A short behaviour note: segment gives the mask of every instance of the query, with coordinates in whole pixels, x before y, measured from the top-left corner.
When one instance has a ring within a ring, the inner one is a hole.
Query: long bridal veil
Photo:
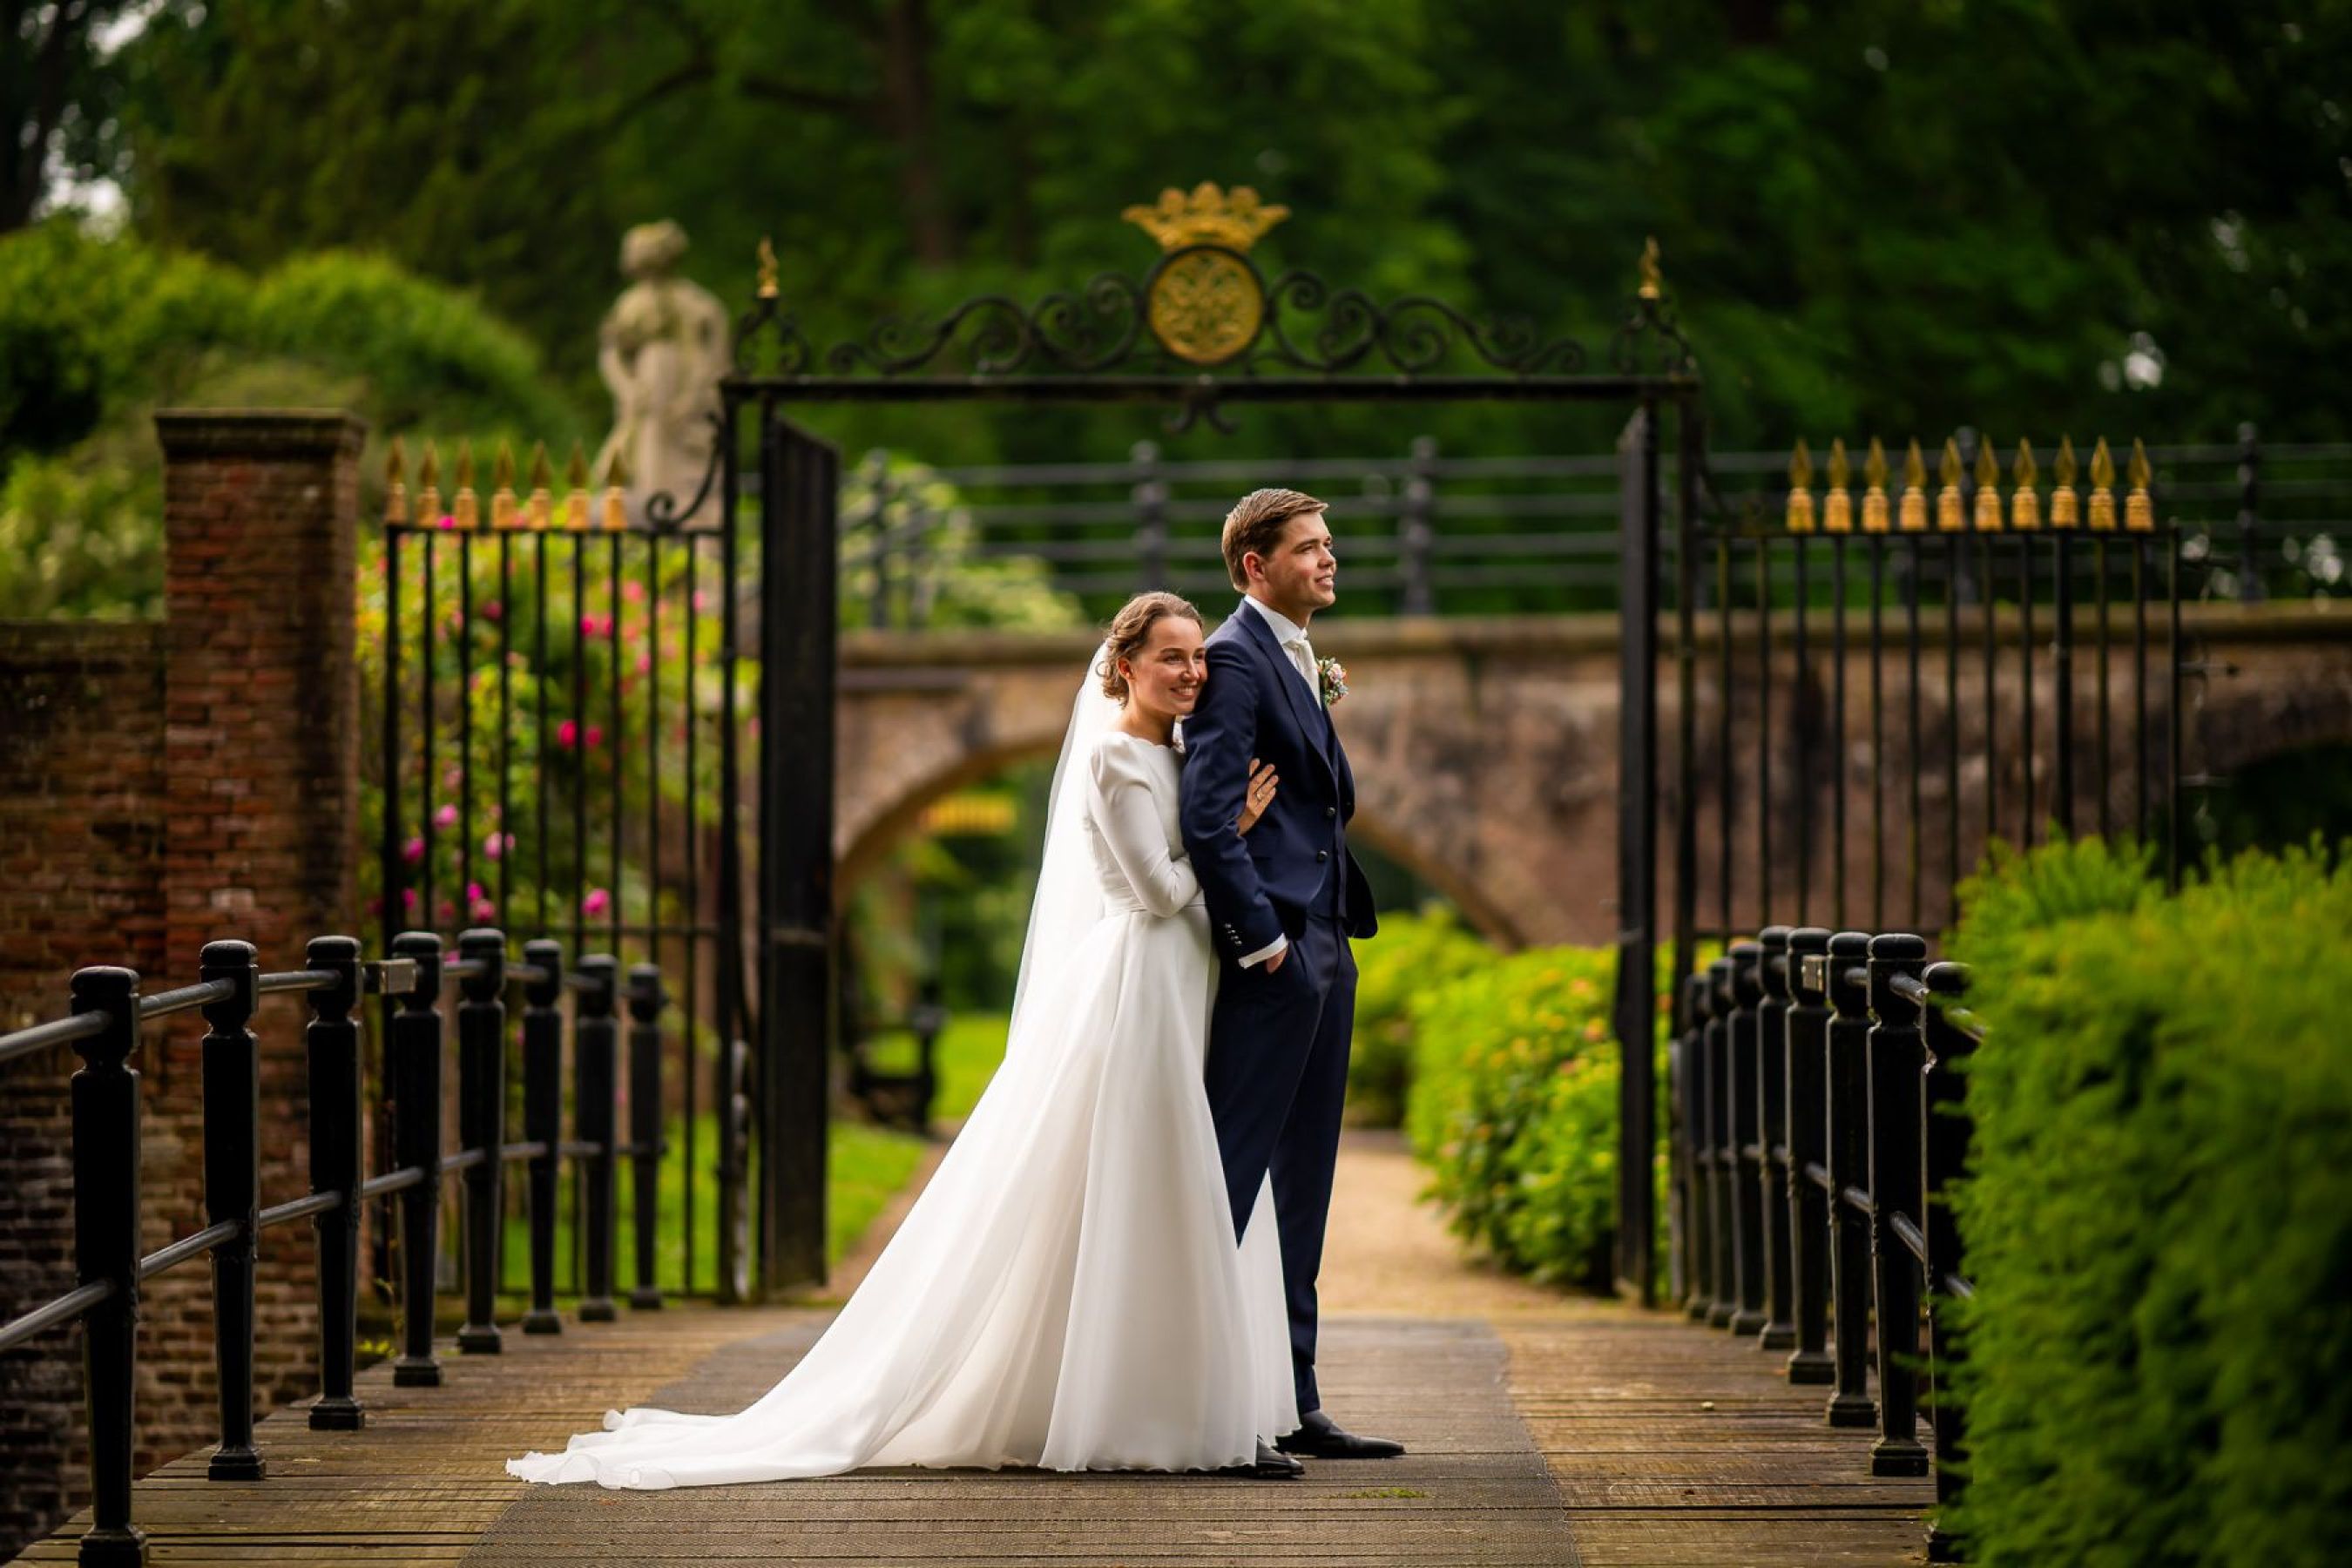
[[[1118,710],[1101,690],[1098,647],[1076,692],[1050,792],[1045,840],[1003,1064],[920,1196],[850,1300],[792,1373],[739,1413],[719,1417],[646,1407],[607,1412],[603,1431],[574,1436],[566,1450],[507,1461],[522,1479],[648,1489],[814,1476],[887,1465],[1201,1468],[1248,1459],[1254,1440],[1296,1426],[1275,1226],[1253,1222],[1236,1252],[1198,1075],[1212,972],[1172,921],[1145,931],[1109,915],[1085,829],[1091,752]],[[1136,1346],[1164,1344],[1182,1353],[1137,1355]]]

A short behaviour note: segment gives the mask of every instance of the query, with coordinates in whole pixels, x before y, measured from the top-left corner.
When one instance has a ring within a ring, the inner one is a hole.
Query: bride
[[[1266,1444],[1299,1425],[1269,1183],[1237,1247],[1202,1074],[1215,974],[1204,905],[1179,836],[1176,723],[1196,705],[1207,671],[1199,612],[1181,597],[1151,592],[1123,607],[1082,681],[1052,785],[1046,837],[1003,1062],[938,1170],[858,1289],[790,1374],[736,1415],[717,1417],[642,1407],[606,1415],[604,1431],[574,1436],[564,1451],[508,1460],[508,1472],[528,1480],[647,1489],[807,1477],[885,1466],[1234,1471],[1276,1479],[1301,1469]],[[1258,769],[1236,829],[1247,832],[1272,796],[1276,780]]]

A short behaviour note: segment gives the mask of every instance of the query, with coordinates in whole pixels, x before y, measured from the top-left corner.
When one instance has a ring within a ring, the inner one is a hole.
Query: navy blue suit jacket
[[[1240,606],[1205,641],[1209,676],[1196,710],[1183,721],[1185,762],[1181,779],[1181,830],[1210,914],[1215,950],[1231,963],[1272,944],[1278,933],[1297,940],[1310,912],[1331,906],[1328,879],[1345,877],[1348,936],[1370,938],[1377,927],[1369,884],[1346,846],[1346,826],[1354,810],[1354,784],[1347,758],[1327,713],[1304,683],[1262,616]],[[1275,765],[1279,782],[1275,800],[1246,837],[1236,832],[1252,757]]]

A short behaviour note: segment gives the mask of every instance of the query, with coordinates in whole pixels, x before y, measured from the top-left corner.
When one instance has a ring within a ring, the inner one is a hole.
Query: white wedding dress
[[[793,1372],[736,1415],[715,1417],[646,1408],[607,1414],[604,1431],[574,1436],[564,1451],[508,1460],[507,1471],[528,1480],[651,1489],[810,1477],[887,1466],[1193,1470],[1249,1463],[1258,1444],[1298,1426],[1270,1182],[1237,1248],[1202,1078],[1215,974],[1202,896],[1178,836],[1178,753],[1113,730],[1089,667],[1056,773],[1046,845],[1004,1061],[939,1168],[859,1289]]]

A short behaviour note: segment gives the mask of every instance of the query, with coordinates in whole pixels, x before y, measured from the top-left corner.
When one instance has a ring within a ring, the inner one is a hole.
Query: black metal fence
[[[1229,590],[1217,543],[1221,521],[1240,491],[1269,483],[1312,490],[1335,504],[1350,607],[1391,614],[1534,613],[1616,607],[1620,468],[1618,457],[1450,457],[1425,436],[1396,456],[1301,459],[1170,459],[1156,442],[1138,442],[1128,461],[930,468],[873,452],[844,476],[842,556],[853,624],[905,629],[930,625],[953,572],[966,563],[1034,562],[1043,581],[1100,616],[1143,587],[1215,596]],[[2189,598],[2255,601],[2352,593],[2352,444],[2263,444],[2249,425],[2235,441],[2148,447],[2150,486],[2166,529],[2179,531]],[[1704,468],[1726,496],[1776,515],[1786,502],[1789,452],[1709,452]],[[1981,442],[1968,429],[1953,433],[1962,504],[1973,510]],[[1714,584],[1703,570],[1697,589],[1706,603]]]
[[[1828,1385],[1824,1419],[1831,1427],[1877,1427],[1868,1463],[1874,1476],[1936,1475],[1938,1504],[1950,1502],[1961,1486],[1962,1421],[1946,1393],[1959,1352],[1944,1303],[1970,1295],[1962,1243],[1946,1200],[1969,1145],[1961,1064],[1984,1038],[1980,1026],[1958,1005],[1968,985],[1960,965],[1931,962],[1921,936],[1769,926],[1683,981],[1685,1026],[1668,1046],[1674,1135],[1669,1198],[1671,1287],[1690,1317],[1788,1353],[1786,1373],[1791,1384]],[[1930,1529],[1930,1559],[1954,1555],[1950,1536]],[[1932,1442],[1918,1440],[1925,1384]]]
[[[383,959],[363,960],[356,939],[332,935],[310,941],[301,970],[264,974],[249,942],[208,942],[196,984],[142,996],[135,971],[85,967],[71,979],[71,1016],[0,1037],[0,1064],[67,1043],[84,1059],[70,1086],[76,1287],[0,1328],[0,1352],[78,1321],[82,1331],[93,1520],[79,1548],[84,1565],[143,1564],[146,1541],[132,1518],[133,1379],[142,1282],[203,1256],[211,1258],[221,1436],[206,1472],[212,1479],[257,1480],[267,1469],[254,1430],[255,1245],[260,1232],[307,1218],[316,1229],[320,1391],[307,1417],[313,1429],[360,1429],[366,1411],[354,1391],[361,1212],[368,1199],[394,1200],[399,1226],[397,1385],[437,1386],[434,1321],[444,1179],[457,1176],[465,1321],[456,1339],[461,1353],[497,1353],[502,1334],[495,1321],[506,1166],[523,1163],[529,1196],[530,1308],[520,1323],[526,1334],[561,1331],[555,1303],[555,1220],[559,1169],[579,1172],[585,1192],[583,1321],[614,1318],[618,1164],[630,1161],[635,1226],[633,1307],[660,1307],[655,1264],[666,995],[658,969],[592,954],[567,971],[560,942],[534,940],[510,963],[502,931],[467,930],[450,961],[435,933],[401,932]],[[198,1008],[210,1027],[201,1045],[204,1228],[142,1256],[140,1039],[145,1024]],[[306,997],[310,1191],[263,1207],[258,1185],[260,1044],[250,1026],[260,997],[284,992]],[[359,1016],[362,994],[384,998],[383,1090],[391,1110],[392,1167],[370,1177],[362,1170],[365,1085]],[[523,1137],[508,1137],[509,992],[520,986]],[[446,1012],[456,1018],[459,1149],[443,1147]],[[566,995],[570,997],[572,1137],[564,1137]],[[630,1127],[618,1124],[625,1031]]]

